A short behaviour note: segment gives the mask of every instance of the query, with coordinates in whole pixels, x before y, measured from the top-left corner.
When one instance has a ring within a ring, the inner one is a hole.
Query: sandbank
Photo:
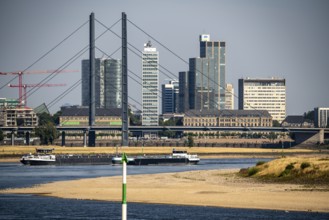
[[[248,178],[244,178],[237,175],[238,170],[208,170],[206,171],[195,171],[175,173],[137,175],[129,175],[127,182],[127,193],[128,207],[130,202],[166,204],[173,204],[220,207],[245,208],[280,210],[310,211],[329,212],[329,186],[307,186],[292,184],[280,184],[264,183]],[[120,176],[113,177],[102,177],[98,178],[56,182],[38,185],[30,188],[7,189],[0,191],[2,193],[34,194],[48,196],[64,198],[93,200],[116,201],[121,201],[121,195],[122,180]]]

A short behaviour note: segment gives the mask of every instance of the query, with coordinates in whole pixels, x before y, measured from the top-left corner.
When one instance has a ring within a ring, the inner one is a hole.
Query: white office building
[[[142,126],[149,126],[158,125],[159,121],[159,54],[155,47],[152,47],[150,40],[148,43],[144,44],[144,50],[142,54],[142,79],[143,83],[142,90]]]
[[[329,107],[318,107],[314,109],[314,123],[315,127],[321,128],[325,128],[329,127]]]
[[[234,108],[234,89],[232,84],[228,83],[226,84],[225,97],[225,109],[229,110],[233,110]]]
[[[271,114],[272,118],[280,123],[286,118],[286,84],[285,79],[281,79],[272,77],[268,79],[253,79],[249,78],[243,79],[239,79],[239,109],[248,110],[267,110]]]

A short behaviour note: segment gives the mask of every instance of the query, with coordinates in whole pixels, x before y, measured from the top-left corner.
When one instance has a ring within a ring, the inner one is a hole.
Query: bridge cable
[[[130,23],[139,30],[155,41],[171,53],[179,59],[188,65],[190,64],[166,46],[157,40],[152,36],[145,31],[134,23],[128,19],[127,19],[129,22]],[[196,71],[203,75],[203,76],[207,78],[215,84],[226,91],[227,92],[232,95],[236,98],[239,99],[238,95],[235,94],[229,91],[225,88],[224,88],[216,82],[197,69],[196,70]],[[260,109],[256,109],[255,107],[248,103],[246,103],[249,107],[258,112],[262,115],[264,116],[264,114]],[[228,109],[220,109],[223,110],[223,111]]]
[[[66,62],[50,74],[39,82],[37,85],[41,85],[46,83],[50,81],[52,79],[57,76],[57,73],[66,68],[70,65],[77,59],[81,56],[86,52],[89,46],[89,44],[86,46],[77,53]],[[32,87],[34,88],[27,92],[26,97],[28,97],[30,96],[41,88],[42,87]],[[108,31],[105,31],[101,33],[95,40],[96,41],[106,33]],[[115,26],[121,19],[121,17],[119,20],[114,23],[111,27],[111,28]],[[78,56],[75,58],[73,57]],[[78,54],[81,53],[80,55]],[[71,60],[73,61],[70,61]]]
[[[53,51],[63,43],[77,32],[85,25],[90,21],[86,21],[70,34],[61,41],[56,45],[44,54],[34,62],[22,71],[23,73],[27,70],[29,69],[45,57],[50,53]],[[6,83],[2,86],[1,85],[0,90],[7,86],[9,84],[19,76],[17,74],[15,77]]]

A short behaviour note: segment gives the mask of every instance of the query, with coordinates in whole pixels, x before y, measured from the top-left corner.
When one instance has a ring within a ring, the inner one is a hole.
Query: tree
[[[62,114],[62,112],[61,111],[57,111],[52,117],[52,121],[57,125],[59,125],[59,122],[60,124],[59,118]]]
[[[138,126],[142,125],[141,118],[141,117],[134,114],[133,113],[130,107],[128,107],[128,108],[129,124],[134,126]]]
[[[273,141],[274,140],[279,136],[274,132],[270,132],[268,135],[268,138]]]
[[[41,145],[44,145],[53,144],[53,141],[58,138],[58,134],[57,130],[55,126],[52,122],[49,121],[43,124],[44,125],[39,125],[35,130],[35,134],[40,137]]]
[[[45,112],[44,112],[40,114],[37,114],[39,120],[38,124],[39,122],[39,126],[41,126],[47,124],[49,122],[53,123],[54,125],[55,123],[52,116],[49,114]]]
[[[314,121],[314,110],[306,112],[304,114],[304,119],[308,119],[309,120]]]
[[[159,125],[162,126],[181,126],[182,124],[182,119],[174,118],[170,118],[169,120],[165,121],[162,120],[164,119],[159,119]],[[177,137],[181,136],[181,132],[169,131],[168,129],[167,131],[159,132],[160,137],[161,136],[165,136],[170,138]]]
[[[187,144],[189,147],[193,147],[194,146],[194,142],[193,137],[189,135],[188,137]]]
[[[53,143],[53,141],[58,138],[58,134],[57,130],[55,126],[55,121],[58,120],[60,112],[57,112],[53,117],[49,114],[44,112],[40,114],[38,114],[39,122],[39,124],[37,128],[36,126],[35,133],[36,135],[40,137],[40,141],[42,145],[54,144]]]
[[[272,125],[274,127],[281,127],[281,125],[277,120],[273,120]]]
[[[2,130],[0,130],[0,141],[3,141],[4,139],[4,135]]]

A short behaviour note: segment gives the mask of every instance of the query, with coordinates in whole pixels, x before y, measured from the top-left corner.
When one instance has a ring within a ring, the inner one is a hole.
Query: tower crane
[[[60,73],[75,72],[79,72],[79,70],[37,70],[33,71],[28,71],[6,72],[0,72],[0,75],[18,75],[18,85],[16,86],[11,86],[14,87],[18,87],[19,89],[19,105],[22,106],[23,100],[23,75],[28,74],[33,74],[56,73],[54,74]]]
[[[21,100],[23,102],[19,102],[24,104],[24,107],[28,106],[27,105],[27,99],[26,94],[27,88],[36,87],[51,87],[62,86],[66,86],[66,84],[28,84],[18,85],[8,84],[8,87],[15,88],[23,88],[24,92],[22,95]]]

